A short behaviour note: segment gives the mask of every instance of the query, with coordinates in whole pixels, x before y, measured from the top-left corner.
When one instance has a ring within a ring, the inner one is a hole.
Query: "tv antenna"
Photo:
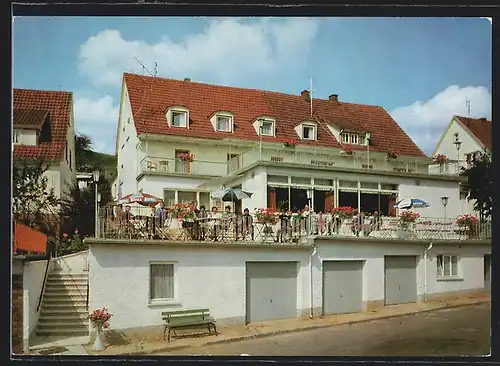
[[[467,96],[466,98],[466,105],[468,113],[468,118],[472,117],[471,116],[471,103],[470,98],[469,100]]]
[[[134,59],[142,66],[143,70],[143,74],[144,76],[144,71],[147,71],[152,77],[156,76],[152,74],[143,63],[141,63],[134,55]],[[156,71],[156,62],[155,64],[155,73]]]

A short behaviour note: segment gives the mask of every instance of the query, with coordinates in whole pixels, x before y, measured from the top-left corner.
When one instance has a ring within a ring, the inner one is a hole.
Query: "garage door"
[[[385,304],[387,305],[417,302],[417,279],[416,270],[417,256],[385,256]]]
[[[491,254],[490,256],[489,254],[484,256],[484,288],[486,292],[491,293]]]
[[[323,314],[334,314],[360,312],[363,310],[362,295],[362,275],[363,261],[323,261]]]
[[[297,262],[246,262],[246,323],[256,322],[297,317]]]

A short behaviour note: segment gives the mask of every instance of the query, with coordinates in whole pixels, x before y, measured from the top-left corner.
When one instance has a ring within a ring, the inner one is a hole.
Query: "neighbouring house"
[[[53,189],[57,198],[62,198],[69,193],[69,185],[76,180],[75,158],[73,100],[72,92],[19,89],[14,89],[13,106],[13,158],[23,158],[40,159],[49,164],[49,168],[45,173],[48,179],[48,188]]]
[[[440,155],[444,156],[448,159],[445,163],[439,164],[435,163],[429,166],[429,173],[434,174],[458,175],[462,167],[467,168],[466,156],[470,154],[485,149],[491,152],[492,146],[492,122],[485,118],[472,118],[454,115],[448,126],[443,133],[433,153],[433,157]],[[474,202],[467,200],[467,192],[460,191],[460,201],[461,213],[475,213],[473,208]]]
[[[89,238],[89,262],[90,310],[106,306],[113,315],[111,327],[116,330],[136,330],[140,328],[157,327],[159,334],[163,323],[160,312],[169,311],[208,308],[220,326],[251,323],[281,319],[370,311],[388,305],[434,300],[446,297],[490,292],[491,254],[491,241],[401,240],[327,237],[323,236],[304,244],[249,243],[227,242],[223,243],[178,241],[111,240]]]
[[[123,77],[116,146],[118,175],[113,190],[117,198],[140,190],[163,198],[166,205],[196,201],[205,207],[222,206],[222,202],[211,198],[211,192],[222,187],[240,187],[255,194],[235,208],[285,207],[294,210],[301,209],[308,203],[315,212],[326,212],[337,206],[350,206],[365,212],[379,211],[386,216],[396,216],[398,212],[391,207],[400,198],[421,198],[431,204],[432,209],[422,209],[422,215],[438,217],[446,216],[441,201],[441,196],[449,196],[447,215],[455,217],[461,212],[459,201],[459,177],[429,174],[430,158],[425,155],[382,107],[342,102],[335,93],[327,99],[311,99],[307,90],[295,95],[259,90],[196,83],[189,79],[175,80],[125,73]]]

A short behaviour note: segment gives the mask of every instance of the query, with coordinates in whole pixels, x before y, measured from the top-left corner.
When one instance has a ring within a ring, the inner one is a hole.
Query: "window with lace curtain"
[[[459,277],[459,260],[458,256],[454,255],[437,255],[437,277]]]
[[[149,299],[151,303],[158,302],[171,301],[175,299],[175,295],[176,291],[175,286],[175,263],[153,262],[150,265],[150,292]]]

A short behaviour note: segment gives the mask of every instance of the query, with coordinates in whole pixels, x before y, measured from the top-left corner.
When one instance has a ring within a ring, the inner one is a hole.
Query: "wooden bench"
[[[167,312],[162,312],[162,318],[166,323],[164,330],[164,334],[163,338],[165,341],[165,336],[168,329],[168,341],[170,341],[171,330],[173,332],[176,337],[175,329],[180,328],[196,327],[200,327],[207,326],[210,334],[211,334],[211,325],[215,331],[215,335],[218,335],[217,330],[215,324],[215,320],[211,317],[209,313],[209,309],[194,309],[192,310],[186,310]]]

